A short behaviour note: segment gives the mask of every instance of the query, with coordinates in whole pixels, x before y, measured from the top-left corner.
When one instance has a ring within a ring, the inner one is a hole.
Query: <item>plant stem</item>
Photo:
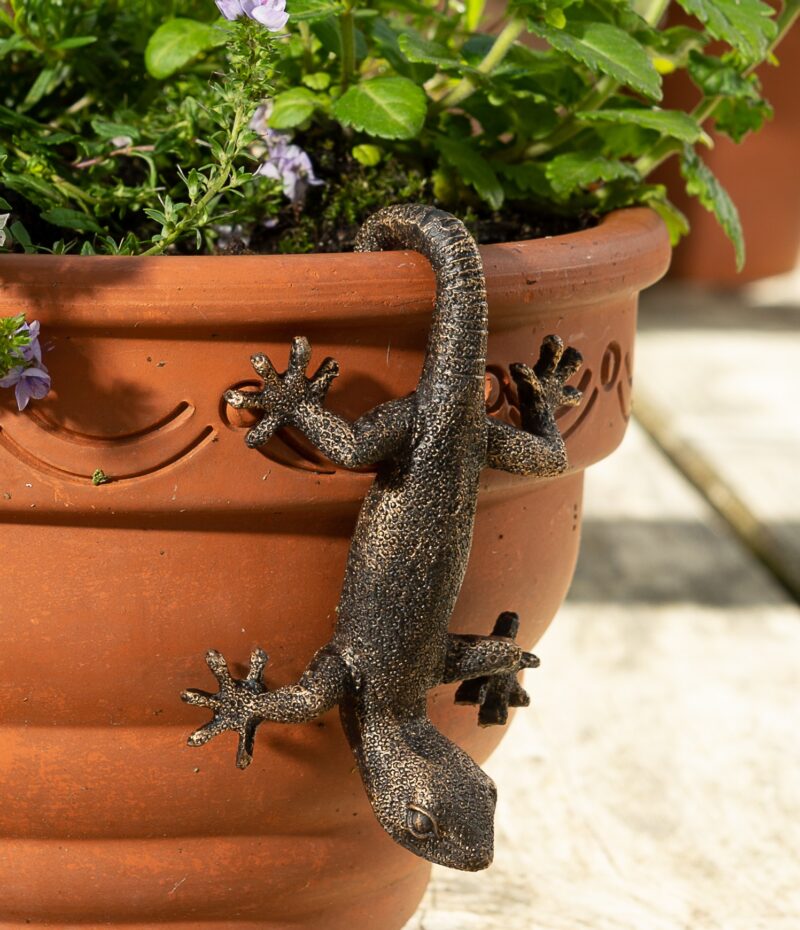
[[[306,72],[310,72],[314,66],[312,44],[312,36],[310,28],[307,22],[301,21],[298,25],[299,32],[303,43],[303,54],[304,68]]]
[[[110,151],[103,155],[73,163],[71,167],[78,169],[85,169],[101,163],[111,158],[121,155],[132,155],[138,152],[153,152],[155,149],[155,145],[149,144],[136,146],[130,145],[121,147]]]
[[[525,21],[521,18],[512,18],[503,29],[484,58],[477,67],[477,71],[484,75],[490,74],[503,59],[525,28]],[[466,75],[438,104],[438,108],[447,108],[456,106],[472,94],[476,89],[476,85],[472,77]]]
[[[196,225],[197,217],[202,216],[208,206],[227,186],[236,159],[243,148],[243,139],[249,123],[248,115],[243,105],[239,105],[235,111],[229,142],[203,197],[195,203],[189,205],[182,216],[169,233],[140,255],[145,256],[161,254],[182,236],[186,230]]]
[[[341,84],[343,90],[348,87],[355,72],[355,22],[353,12],[353,0],[345,3],[345,9],[340,16],[340,20],[342,47]]]
[[[643,154],[633,165],[644,179],[669,157],[683,149],[683,144],[674,139],[662,139],[647,153]],[[771,55],[800,15],[800,8],[787,3],[776,18],[777,32],[767,51],[764,60]],[[722,95],[710,97],[704,97],[689,114],[701,125],[711,117],[721,102],[726,98]],[[763,62],[763,60],[749,66],[743,73],[744,77],[750,76]]]

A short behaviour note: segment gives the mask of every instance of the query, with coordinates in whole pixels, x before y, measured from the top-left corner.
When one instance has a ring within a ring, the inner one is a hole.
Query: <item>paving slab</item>
[[[484,873],[468,874],[435,867],[428,894],[406,930],[797,930],[800,925],[800,691],[797,667],[800,654],[800,611],[635,424],[619,452],[588,472],[584,546],[569,600],[537,649],[543,667],[525,674],[534,706],[517,713],[505,741],[485,767],[499,786],[495,864]]]
[[[642,298],[640,335],[637,342],[636,385],[640,415],[649,428],[664,429],[704,459],[712,481],[717,477],[750,513],[758,525],[755,531],[800,592],[800,274],[730,292],[714,293],[687,286],[667,283],[647,291]]]

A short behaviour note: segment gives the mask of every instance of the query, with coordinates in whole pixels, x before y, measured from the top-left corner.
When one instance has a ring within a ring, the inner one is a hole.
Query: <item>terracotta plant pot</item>
[[[203,654],[210,646],[245,664],[254,644],[269,650],[268,684],[290,683],[331,633],[352,527],[371,475],[337,471],[290,434],[272,441],[261,454],[244,448],[246,421],[220,403],[225,388],[252,381],[248,358],[257,349],[283,360],[293,335],[308,335],[317,358],[336,355],[343,371],[327,403],[350,417],[415,387],[433,299],[433,274],[419,255],[389,254],[150,259],[30,256],[0,257],[0,314],[25,313],[41,322],[55,391],[19,416],[7,391],[0,414],[0,496],[3,644],[0,660],[0,925],[152,928],[180,922],[205,927],[391,930],[402,926],[422,895],[430,867],[389,840],[374,819],[334,711],[316,725],[261,727],[254,764],[243,774],[234,767],[235,739],[222,737],[201,752],[185,746],[187,734],[203,721],[177,698],[185,686],[204,686]],[[665,273],[670,251],[661,220],[645,209],[610,215],[597,229],[551,239],[490,246],[483,249],[491,307],[487,405],[494,416],[516,417],[508,363],[535,360],[542,337],[554,331],[585,354],[583,405],[561,418],[573,470],[557,480],[536,481],[485,471],[472,557],[452,629],[487,633],[501,610],[516,609],[522,616],[521,642],[532,647],[551,621],[570,583],[578,546],[583,469],[619,444],[628,419],[637,293]],[[486,758],[504,731],[477,729],[475,708],[453,706],[453,686],[432,696],[433,721],[480,761]],[[112,481],[95,487],[91,476],[99,467]]]
[[[792,271],[800,258],[800,97],[800,28],[794,27],[778,48],[780,68],[765,64],[758,69],[764,96],[774,107],[774,116],[758,133],[747,135],[739,146],[725,136],[712,132],[714,148],[700,150],[701,156],[725,187],[738,209],[745,237],[746,261],[741,273],[736,270],[734,250],[713,215],[686,194],[676,159],[671,159],[660,168],[655,180],[665,184],[677,206],[687,215],[692,232],[676,247],[670,276],[711,286],[737,287],[755,280]],[[689,111],[700,100],[700,93],[683,71],[665,78],[663,108]],[[672,10],[671,19],[677,24],[696,25],[696,21]]]

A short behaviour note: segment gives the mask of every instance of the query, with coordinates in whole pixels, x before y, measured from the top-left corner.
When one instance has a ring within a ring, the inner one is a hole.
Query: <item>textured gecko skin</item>
[[[291,723],[310,720],[338,704],[343,724],[377,819],[396,842],[429,861],[464,870],[484,869],[492,860],[496,787],[469,756],[440,733],[426,717],[426,692],[441,683],[462,681],[455,700],[480,705],[480,724],[505,723],[508,706],[525,706],[529,699],[515,678],[519,670],[539,663],[513,641],[518,625],[516,614],[502,613],[491,636],[449,635],[448,623],[463,580],[471,544],[481,469],[490,467],[527,475],[555,476],[567,467],[565,449],[553,416],[558,406],[578,404],[581,395],[564,383],[581,365],[581,356],[553,336],[545,338],[536,367],[511,366],[521,404],[522,430],[486,416],[484,396],[488,314],[482,265],[477,246],[460,221],[440,210],[416,204],[383,209],[364,223],[355,247],[362,252],[400,247],[419,251],[430,261],[437,278],[436,302],[422,375],[414,394],[384,403],[351,424],[322,407],[339,367],[326,358],[312,377],[305,376],[311,350],[305,338],[293,339],[287,372],[279,375],[264,355],[253,356],[252,364],[265,383],[262,392],[226,392],[228,404],[260,411],[263,416],[245,440],[252,448],[267,442],[279,426],[300,430],[334,463],[349,468],[377,463],[377,475],[362,505],[351,545],[333,637],[314,657],[297,684],[270,690],[261,683],[267,655],[256,649],[246,680],[233,679],[221,654],[209,651],[206,659],[221,688],[215,695],[190,689],[181,696],[189,703],[213,709],[213,719],[188,738],[197,747],[227,729],[239,733],[238,766],[245,769],[251,759],[255,729],[264,721]]]

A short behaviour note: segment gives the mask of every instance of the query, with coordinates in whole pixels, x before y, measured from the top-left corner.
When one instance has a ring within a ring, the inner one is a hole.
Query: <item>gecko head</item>
[[[492,863],[493,852],[494,814],[497,794],[494,784],[468,755],[438,732],[427,719],[421,718],[401,725],[389,744],[384,733],[383,746],[374,781],[368,787],[374,810],[380,823],[395,841],[417,855],[437,864],[469,871],[482,870]]]

